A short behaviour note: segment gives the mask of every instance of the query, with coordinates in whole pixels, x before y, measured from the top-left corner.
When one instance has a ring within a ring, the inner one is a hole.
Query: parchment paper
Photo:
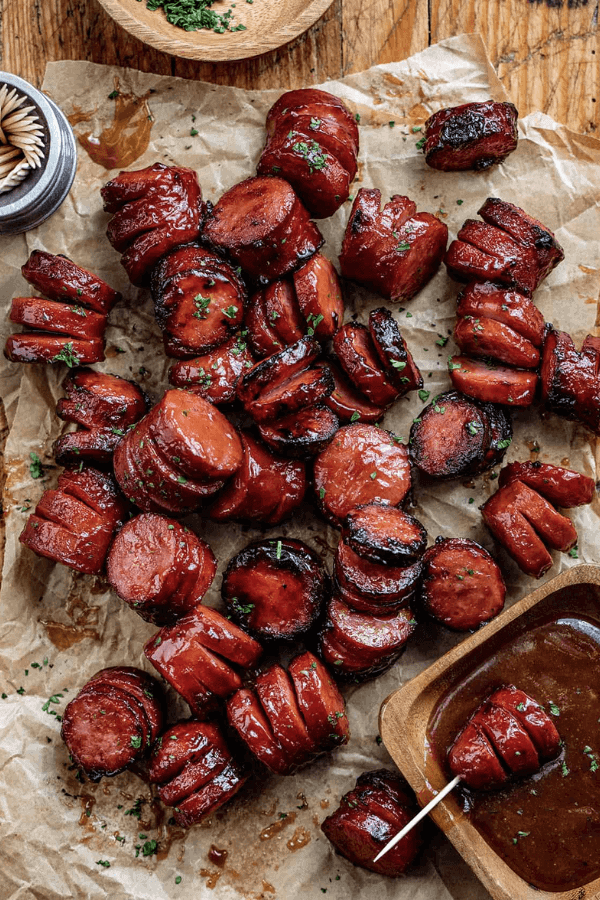
[[[142,780],[128,773],[95,785],[79,783],[70,767],[56,715],[95,671],[110,664],[146,665],[141,645],[155,631],[121,603],[102,579],[80,575],[36,557],[17,542],[29,510],[57,477],[50,446],[63,427],[54,411],[65,369],[19,366],[2,361],[0,371],[5,413],[11,428],[6,445],[4,502],[6,533],[0,619],[0,897],[17,900],[211,898],[359,898],[406,900],[484,900],[488,895],[445,840],[432,832],[428,847],[406,878],[391,880],[360,870],[335,855],[318,827],[361,771],[390,763],[384,747],[375,742],[380,701],[461,639],[434,626],[423,627],[394,669],[370,684],[346,689],[352,737],[349,745],[291,778],[259,778],[212,820],[186,834],[171,827]],[[547,319],[581,339],[595,328],[600,284],[599,141],[575,134],[540,113],[521,121],[519,149],[500,167],[485,173],[437,173],[427,168],[416,146],[424,119],[436,108],[505,95],[477,36],[462,36],[433,47],[401,63],[384,65],[324,86],[345,99],[361,117],[359,186],[380,187],[385,198],[398,191],[416,199],[420,210],[439,212],[453,235],[489,194],[516,202],[556,231],[567,258],[537,292],[535,299]],[[70,117],[93,151],[110,130],[117,107],[131,117],[120,138],[145,152],[128,162],[134,169],[159,161],[196,167],[207,199],[217,200],[223,190],[253,173],[264,138],[264,118],[278,92],[250,92],[76,62],[49,64],[44,87]],[[78,175],[66,203],[48,222],[25,237],[3,238],[0,271],[4,305],[26,288],[18,269],[34,247],[67,254],[123,291],[126,301],[111,313],[106,360],[99,368],[137,379],[157,400],[166,386],[167,366],[147,293],[132,288],[104,234],[108,218],[102,211],[99,189],[110,173],[80,149]],[[483,528],[478,507],[497,487],[488,475],[467,482],[416,487],[415,515],[424,522],[432,542],[438,534],[475,538],[497,555],[508,583],[510,604],[534,588]],[[405,310],[394,308],[431,395],[449,387],[446,365],[453,341],[441,346],[453,327],[457,287],[442,270]],[[596,446],[583,427],[529,410],[515,413],[515,439],[506,460],[533,458],[567,464],[597,478]],[[230,556],[261,532],[190,517],[191,525],[212,544],[223,568]],[[264,533],[300,536],[321,551],[329,566],[338,535],[315,519],[308,508],[286,526]],[[600,563],[600,506],[596,503],[571,514],[579,531],[579,560]],[[423,403],[413,394],[387,413],[384,424],[405,438]],[[326,238],[325,253],[336,262],[350,203],[320,225]],[[382,300],[346,284],[347,313],[357,312],[361,321]],[[224,869],[213,865],[206,856],[212,844],[229,852]],[[29,453],[37,452],[46,467],[43,479],[31,479]],[[558,553],[549,578],[578,561]],[[209,603],[219,606],[220,572],[209,593]],[[188,713],[171,691],[172,715]],[[158,854],[142,855],[147,840],[158,842]],[[2,342],[12,327],[3,319]]]

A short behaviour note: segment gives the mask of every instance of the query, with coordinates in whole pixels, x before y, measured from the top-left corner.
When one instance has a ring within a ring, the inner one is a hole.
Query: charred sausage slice
[[[87,428],[116,428],[122,430],[140,419],[147,410],[147,398],[139,386],[133,382],[114,375],[83,368],[71,373],[63,383],[66,396],[58,401],[56,411],[58,416],[62,419],[76,423]]]
[[[467,316],[458,318],[454,330],[454,340],[464,353],[477,357],[490,357],[512,366],[523,368],[536,368],[540,361],[540,354],[536,347],[512,328],[494,319]]]
[[[492,225],[468,218],[458,232],[457,239],[477,248],[500,261],[507,276],[511,278],[516,289],[526,294],[531,294],[539,284],[540,280],[536,254],[532,249],[523,246],[515,241],[511,236]]]
[[[357,424],[341,428],[327,447],[315,460],[314,475],[314,484],[320,510],[328,520],[339,527],[350,510],[360,505],[375,502],[397,506],[403,502],[410,488],[411,483],[410,466],[407,449],[389,432],[370,425]]]
[[[508,287],[513,287],[512,266],[492,255],[481,250],[469,243],[459,240],[453,240],[449,246],[444,258],[444,263],[450,276],[456,280],[464,282],[479,281],[483,282],[494,281]]]
[[[368,329],[362,324],[350,323],[341,327],[336,333],[333,340],[333,347],[339,361],[347,376],[360,392],[364,394],[371,402],[380,407],[385,407],[391,404],[398,396],[398,389],[387,380]]]
[[[554,724],[541,705],[521,690],[512,685],[506,685],[493,693],[489,699],[492,704],[505,710],[518,720],[530,737],[542,761],[555,758],[559,754],[561,743],[560,736]]]
[[[3,354],[12,362],[35,363],[55,363],[66,362],[71,367],[104,361],[104,341],[100,339],[87,340],[75,339],[68,336],[62,336],[38,333],[25,333],[8,336]]]
[[[337,272],[331,262],[321,254],[317,253],[292,275],[297,302],[309,328],[318,340],[326,340],[333,337],[337,329],[341,327],[344,315],[344,302]]]
[[[101,670],[91,678],[87,685],[99,683],[119,688],[128,694],[133,695],[143,708],[150,727],[150,743],[154,742],[162,729],[164,714],[164,699],[161,688],[157,680],[142,670],[129,666],[115,666]]]
[[[392,507],[379,504],[368,504],[354,508],[348,515],[342,529],[343,541],[357,554],[363,558],[379,564],[398,566],[409,565],[424,553],[427,543],[427,532],[419,521],[396,507]]]
[[[425,123],[425,161],[430,167],[444,171],[483,170],[503,161],[517,148],[518,134],[517,130],[518,112],[513,103],[490,101],[471,103],[436,111]]]
[[[185,389],[218,406],[231,403],[235,398],[238,383],[243,374],[255,363],[247,347],[247,331],[243,329],[218,348],[200,357],[187,361],[180,361],[170,368],[168,375],[169,383],[175,387]]]
[[[314,88],[304,88],[290,91],[283,93],[267,113],[266,128],[270,135],[277,128],[294,123],[298,117],[317,116],[331,119],[342,126],[354,152],[358,153],[359,134],[356,120],[348,108],[340,98],[326,91]]]
[[[478,790],[494,790],[503,786],[508,781],[508,776],[488,738],[470,721],[460,733],[455,740],[449,751],[448,758],[449,767],[453,776],[461,775],[464,784],[471,788]]]
[[[255,693],[250,689],[244,688],[237,691],[227,702],[227,717],[230,725],[260,762],[276,774],[287,775],[293,771],[293,764],[274,735],[271,726]]]
[[[257,677],[255,687],[258,697],[271,726],[274,736],[290,760],[295,765],[301,765],[317,750],[317,746],[310,736],[300,710],[290,677],[280,665],[273,665]]]
[[[56,255],[40,250],[34,250],[30,255],[28,261],[21,268],[22,277],[42,294],[51,300],[63,303],[67,302],[75,306],[84,306],[101,314],[107,314],[120,299],[121,295],[96,275],[79,266],[63,255]]]
[[[212,749],[218,749],[227,754],[227,746],[219,728],[215,723],[188,721],[172,725],[153,746],[148,768],[149,783],[162,784],[169,782],[181,773],[187,765],[201,759]]]
[[[488,198],[477,213],[488,223],[502,229],[523,246],[534,250],[537,257],[540,274],[540,281],[548,275],[550,271],[564,259],[564,252],[554,235],[546,226],[520,208],[511,203],[495,198]]]
[[[264,291],[264,309],[267,320],[281,344],[285,346],[295,342],[304,336],[306,332],[306,324],[299,307],[294,289],[290,282],[281,280],[272,283]]]
[[[295,458],[305,458],[321,452],[333,438],[339,428],[339,419],[329,408],[320,406],[313,406],[259,427],[259,431],[262,438],[269,447],[285,456]]]
[[[260,359],[270,356],[282,349],[282,343],[274,327],[274,322],[268,319],[265,307],[265,287],[251,296],[246,314],[244,323],[247,330],[250,347],[254,356]]]
[[[73,306],[44,299],[40,297],[16,297],[11,300],[10,321],[19,324],[25,325],[37,331],[62,334],[83,340],[103,339],[107,321],[106,315],[87,310],[82,306]]]
[[[515,481],[520,481],[534,489],[554,505],[564,508],[570,508],[591,503],[596,493],[596,485],[593,479],[575,471],[545,463],[525,461],[510,463],[501,470],[498,483],[500,487]]]
[[[543,350],[541,372],[541,397],[548,410],[569,419],[578,419],[595,433],[600,433],[600,399],[598,369],[598,355],[592,351],[591,336],[587,337],[581,353],[576,352],[572,338],[565,332],[559,332],[550,328],[546,337]]]
[[[176,824],[180,826],[187,827],[198,823],[221,807],[233,797],[243,786],[248,778],[233,760],[227,764],[224,770],[203,787],[189,795],[175,807],[173,816]]]
[[[546,326],[542,315],[530,298],[516,291],[507,290],[489,282],[471,282],[459,294],[457,305],[457,315],[483,319],[493,319],[509,327],[539,348],[543,345]]]
[[[509,406],[522,407],[530,406],[534,401],[538,380],[537,372],[500,366],[463,356],[454,356],[449,359],[448,366],[450,376],[454,389],[476,400]]]
[[[369,329],[371,337],[384,369],[387,378],[397,389],[400,395],[423,387],[423,380],[421,374],[412,357],[402,336],[397,324],[389,310],[382,307],[372,311],[369,316]]]
[[[319,357],[321,350],[320,345],[311,337],[306,336],[300,339],[290,346],[270,355],[265,359],[257,364],[243,376],[238,387],[238,397],[247,409],[253,403],[260,399],[262,392],[286,381],[309,367]]]
[[[423,558],[423,577],[419,600],[428,614],[447,627],[461,631],[471,630],[487,622],[501,611],[504,605],[506,588],[500,569],[486,550],[474,541],[460,538],[438,538],[433,546],[428,549]]]
[[[310,737],[320,749],[329,749],[348,742],[350,734],[344,699],[323,664],[309,651],[293,658],[288,667],[300,708]]]
[[[373,404],[359,391],[355,388],[336,364],[330,360],[326,363],[333,376],[334,388],[331,394],[326,398],[325,403],[339,418],[343,423],[353,423],[359,421],[365,424],[372,424],[380,420],[385,412],[385,408],[379,407]],[[326,365],[319,362],[317,365]]]
[[[120,435],[113,433],[121,429],[104,430],[100,429],[93,429],[68,433],[53,443],[52,452],[57,463],[64,466],[77,465],[84,461],[96,467],[104,468],[111,466],[113,453],[120,440]]]
[[[496,706],[488,701],[479,708],[472,719],[473,724],[489,739],[505,767],[513,774],[519,776],[531,775],[539,769],[540,763],[538,754],[533,743],[526,730],[520,725],[518,720],[504,709]]]
[[[252,543],[230,560],[223,577],[222,596],[233,619],[260,639],[291,641],[307,633],[312,627],[320,614],[328,588],[326,574],[319,558],[314,551],[301,541],[282,538]]]

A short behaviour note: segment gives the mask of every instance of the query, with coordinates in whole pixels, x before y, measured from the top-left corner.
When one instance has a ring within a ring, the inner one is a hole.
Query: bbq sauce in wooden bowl
[[[532,696],[551,714],[564,743],[559,758],[544,765],[534,777],[512,781],[506,789],[487,793],[458,788],[457,799],[473,825],[510,868],[536,888],[552,892],[577,888],[600,876],[600,609],[596,601],[597,619],[589,599],[572,595],[564,605],[565,613],[535,625],[505,644],[492,656],[444,694],[433,713],[428,728],[429,751],[451,778],[446,761],[447,750],[474,710],[495,688],[510,682]],[[572,589],[579,595],[582,586]]]

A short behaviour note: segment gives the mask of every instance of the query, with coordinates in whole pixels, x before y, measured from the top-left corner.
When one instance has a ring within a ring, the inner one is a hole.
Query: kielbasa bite
[[[483,170],[504,161],[517,147],[518,135],[517,129],[518,111],[512,103],[489,100],[439,110],[427,119],[425,126],[425,143],[424,147],[425,161],[430,167],[443,171]]]

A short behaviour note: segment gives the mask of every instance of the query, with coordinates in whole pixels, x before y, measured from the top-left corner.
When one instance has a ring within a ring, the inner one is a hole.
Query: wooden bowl
[[[500,647],[556,614],[590,612],[600,621],[600,568],[584,565],[570,569],[539,588],[446,654],[415,678],[393,693],[382,704],[379,724],[381,737],[392,758],[417,794],[422,807],[448,783],[448,777],[430,753],[426,753],[428,724],[439,700],[497,652]],[[507,865],[472,824],[452,791],[431,813],[432,818],[474,871],[495,900],[593,900],[600,900],[600,877],[584,886],[564,891],[550,892],[532,887]],[[490,682],[489,691],[498,685]]]
[[[247,30],[220,34],[205,30],[189,32],[168,23],[162,9],[151,11],[146,8],[146,0],[99,0],[102,6],[115,21],[135,37],[159,50],[176,56],[209,61],[227,61],[245,59],[273,50],[297,37],[317,21],[329,7],[334,0],[282,0],[274,4],[266,0],[253,0],[252,4],[238,0],[234,10],[235,22],[244,24]],[[225,0],[212,7],[215,12],[224,13],[231,5]]]

